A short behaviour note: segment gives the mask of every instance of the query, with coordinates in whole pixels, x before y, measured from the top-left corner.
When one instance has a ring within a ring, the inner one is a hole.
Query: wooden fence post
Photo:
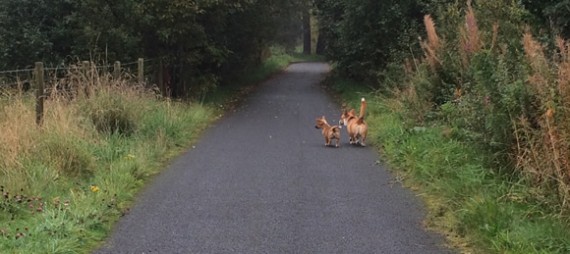
[[[139,84],[143,84],[144,80],[144,60],[143,58],[139,58],[138,61],[138,80]]]
[[[116,61],[114,64],[114,75],[113,75],[115,80],[118,80],[120,78],[121,70],[121,65],[120,61]]]
[[[36,93],[36,124],[40,127],[43,123],[44,109],[44,68],[43,62],[36,62],[35,65],[35,72],[34,70],[35,78],[35,85],[37,90]]]
[[[164,96],[166,96],[166,91],[164,81],[164,70],[163,61],[161,58],[159,62],[158,79],[158,83],[161,95]]]
[[[84,92],[86,97],[90,97],[90,91],[91,87],[90,86],[92,81],[94,80],[90,77],[91,69],[90,71],[91,65],[92,64],[88,61],[82,61],[82,66],[81,66],[84,78]]]
[[[90,81],[89,77],[90,69],[90,62],[88,61],[82,61],[82,65],[81,66],[83,74],[85,78],[85,81]]]

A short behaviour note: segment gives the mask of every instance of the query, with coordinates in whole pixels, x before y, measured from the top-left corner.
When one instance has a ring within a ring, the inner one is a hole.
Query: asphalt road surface
[[[420,200],[410,191],[401,187],[385,169],[376,162],[381,159],[372,147],[361,148],[349,145],[347,136],[343,128],[341,148],[325,147],[321,131],[314,128],[316,117],[325,115],[330,123],[338,123],[341,108],[320,88],[319,83],[329,70],[329,66],[322,63],[298,63],[292,65],[282,73],[265,82],[243,102],[236,112],[230,113],[207,130],[195,147],[179,157],[140,194],[130,213],[120,220],[107,242],[95,253],[451,253],[443,245],[443,238],[435,233],[426,231],[422,226],[424,211]]]

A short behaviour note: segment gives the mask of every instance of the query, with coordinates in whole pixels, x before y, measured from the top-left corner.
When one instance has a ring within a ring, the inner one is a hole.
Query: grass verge
[[[157,99],[143,89],[117,84],[99,84],[88,97],[79,98],[73,101],[54,95],[47,102],[43,127],[35,127],[35,115],[31,98],[14,98],[1,109],[0,125],[3,131],[0,135],[1,151],[0,176],[0,249],[4,253],[75,253],[87,252],[106,236],[115,221],[127,212],[136,193],[149,177],[157,173],[168,158],[179,152],[193,140],[205,126],[206,120],[214,111],[207,106],[169,102]]]
[[[567,219],[558,214],[552,205],[557,203],[553,198],[551,204],[545,202],[547,194],[520,179],[509,177],[498,169],[489,167],[488,159],[490,155],[462,137],[461,130],[452,129],[437,122],[431,122],[429,126],[412,126],[407,118],[402,101],[379,95],[361,84],[333,77],[328,80],[328,85],[346,101],[356,107],[360,97],[366,97],[369,105],[366,117],[369,125],[369,142],[380,150],[384,159],[398,179],[403,179],[404,184],[414,190],[425,202],[428,209],[428,215],[425,221],[426,227],[440,232],[446,236],[450,245],[465,253],[570,253],[570,232]]]
[[[75,94],[72,100],[54,91],[46,102],[45,120],[42,127],[35,126],[34,96],[24,94],[0,97],[0,211],[0,253],[88,253],[102,243],[118,219],[128,212],[137,192],[154,175],[161,171],[167,161],[182,152],[198,137],[202,130],[222,112],[215,102],[202,104],[178,102],[157,98],[153,92],[128,84],[127,80],[114,80],[108,75],[100,74],[95,81],[83,83],[95,83],[87,94]],[[294,58],[280,53],[252,71],[246,80],[257,82],[287,66]],[[231,99],[232,93],[221,91],[217,98],[220,103]],[[75,79],[80,80],[85,77],[78,74]]]

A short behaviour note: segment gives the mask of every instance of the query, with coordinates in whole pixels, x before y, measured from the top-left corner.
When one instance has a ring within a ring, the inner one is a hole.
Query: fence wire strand
[[[36,68],[27,68],[25,69],[3,70],[0,71],[0,87],[5,86],[12,86],[17,85],[19,81],[14,82],[13,79],[19,80],[22,74],[25,81],[31,77],[26,78],[25,75],[32,75]],[[44,67],[44,71],[55,72],[63,72],[71,70],[80,70],[84,67],[80,64],[71,64],[69,65],[59,65],[55,67]],[[89,67],[99,70],[109,70],[115,68],[114,64],[104,64],[102,65],[93,65]],[[125,63],[120,63],[121,69],[130,69],[134,66],[138,66],[139,62],[138,60]],[[145,69],[149,68],[146,63],[154,62],[159,58],[155,58],[147,59],[143,58],[143,63],[145,63]],[[9,82],[11,78],[12,82]],[[94,62],[90,62],[91,64]]]

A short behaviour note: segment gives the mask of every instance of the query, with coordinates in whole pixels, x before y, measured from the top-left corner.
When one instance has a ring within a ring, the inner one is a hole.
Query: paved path
[[[421,223],[424,213],[419,200],[409,191],[395,183],[389,173],[375,162],[380,159],[373,148],[350,147],[344,128],[341,148],[325,148],[323,136],[314,127],[315,118],[323,114],[332,122],[337,122],[340,114],[339,106],[330,99],[318,84],[328,70],[328,65],[319,63],[299,63],[292,65],[283,73],[267,81],[243,103],[236,112],[224,117],[208,130],[194,148],[178,158],[143,191],[131,212],[120,221],[110,239],[98,253],[447,253],[441,237],[422,228]]]

